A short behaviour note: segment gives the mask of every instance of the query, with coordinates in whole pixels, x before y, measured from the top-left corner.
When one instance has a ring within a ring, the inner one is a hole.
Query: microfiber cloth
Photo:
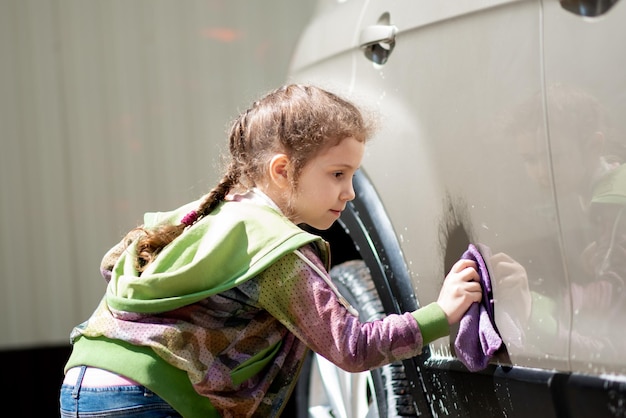
[[[454,343],[457,356],[468,369],[473,372],[482,370],[487,367],[489,361],[502,344],[502,340],[494,324],[494,313],[491,282],[485,261],[475,245],[469,244],[468,250],[462,255],[462,259],[470,259],[476,261],[482,290],[482,299],[480,303],[473,303],[460,321],[459,330]]]

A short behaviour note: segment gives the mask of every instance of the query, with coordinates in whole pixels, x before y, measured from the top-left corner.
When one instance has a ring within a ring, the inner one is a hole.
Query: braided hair
[[[206,196],[197,209],[189,213],[176,225],[163,225],[151,230],[143,229],[137,245],[137,258],[134,266],[141,273],[165,246],[182,234],[184,230],[212,212],[226,197],[231,191],[248,189],[254,187],[265,178],[268,165],[272,157],[279,152],[287,155],[290,161],[288,168],[293,190],[297,188],[299,176],[304,166],[324,148],[335,145],[345,138],[351,137],[364,142],[369,138],[373,127],[364,118],[361,112],[355,105],[332,93],[314,86],[291,84],[272,91],[253,103],[251,107],[239,115],[232,124],[229,133],[229,160],[225,173],[219,182]]]

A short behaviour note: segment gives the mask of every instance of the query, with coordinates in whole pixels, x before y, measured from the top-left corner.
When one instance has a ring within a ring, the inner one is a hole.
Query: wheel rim
[[[344,371],[319,355],[314,355],[312,360],[309,390],[309,418],[371,418],[378,417],[376,406],[373,396],[374,392],[369,372],[351,373]]]

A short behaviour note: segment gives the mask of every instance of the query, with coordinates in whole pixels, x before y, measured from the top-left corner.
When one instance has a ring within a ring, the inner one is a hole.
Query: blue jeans
[[[82,387],[82,380],[86,367],[82,366],[76,385],[62,384],[60,394],[60,417],[65,418],[87,417],[94,418],[100,417],[157,418],[181,418],[183,417],[161,398],[143,386]]]

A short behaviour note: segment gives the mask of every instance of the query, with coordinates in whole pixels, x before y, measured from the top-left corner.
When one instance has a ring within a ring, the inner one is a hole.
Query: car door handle
[[[398,30],[396,26],[392,25],[371,25],[363,29],[360,34],[359,43],[360,47],[364,50],[365,57],[376,64],[383,65],[386,63],[395,46],[395,40]]]
[[[397,27],[393,25],[372,25],[362,29],[359,39],[359,45],[363,48],[376,44],[393,44],[395,41],[395,37],[398,31]]]

